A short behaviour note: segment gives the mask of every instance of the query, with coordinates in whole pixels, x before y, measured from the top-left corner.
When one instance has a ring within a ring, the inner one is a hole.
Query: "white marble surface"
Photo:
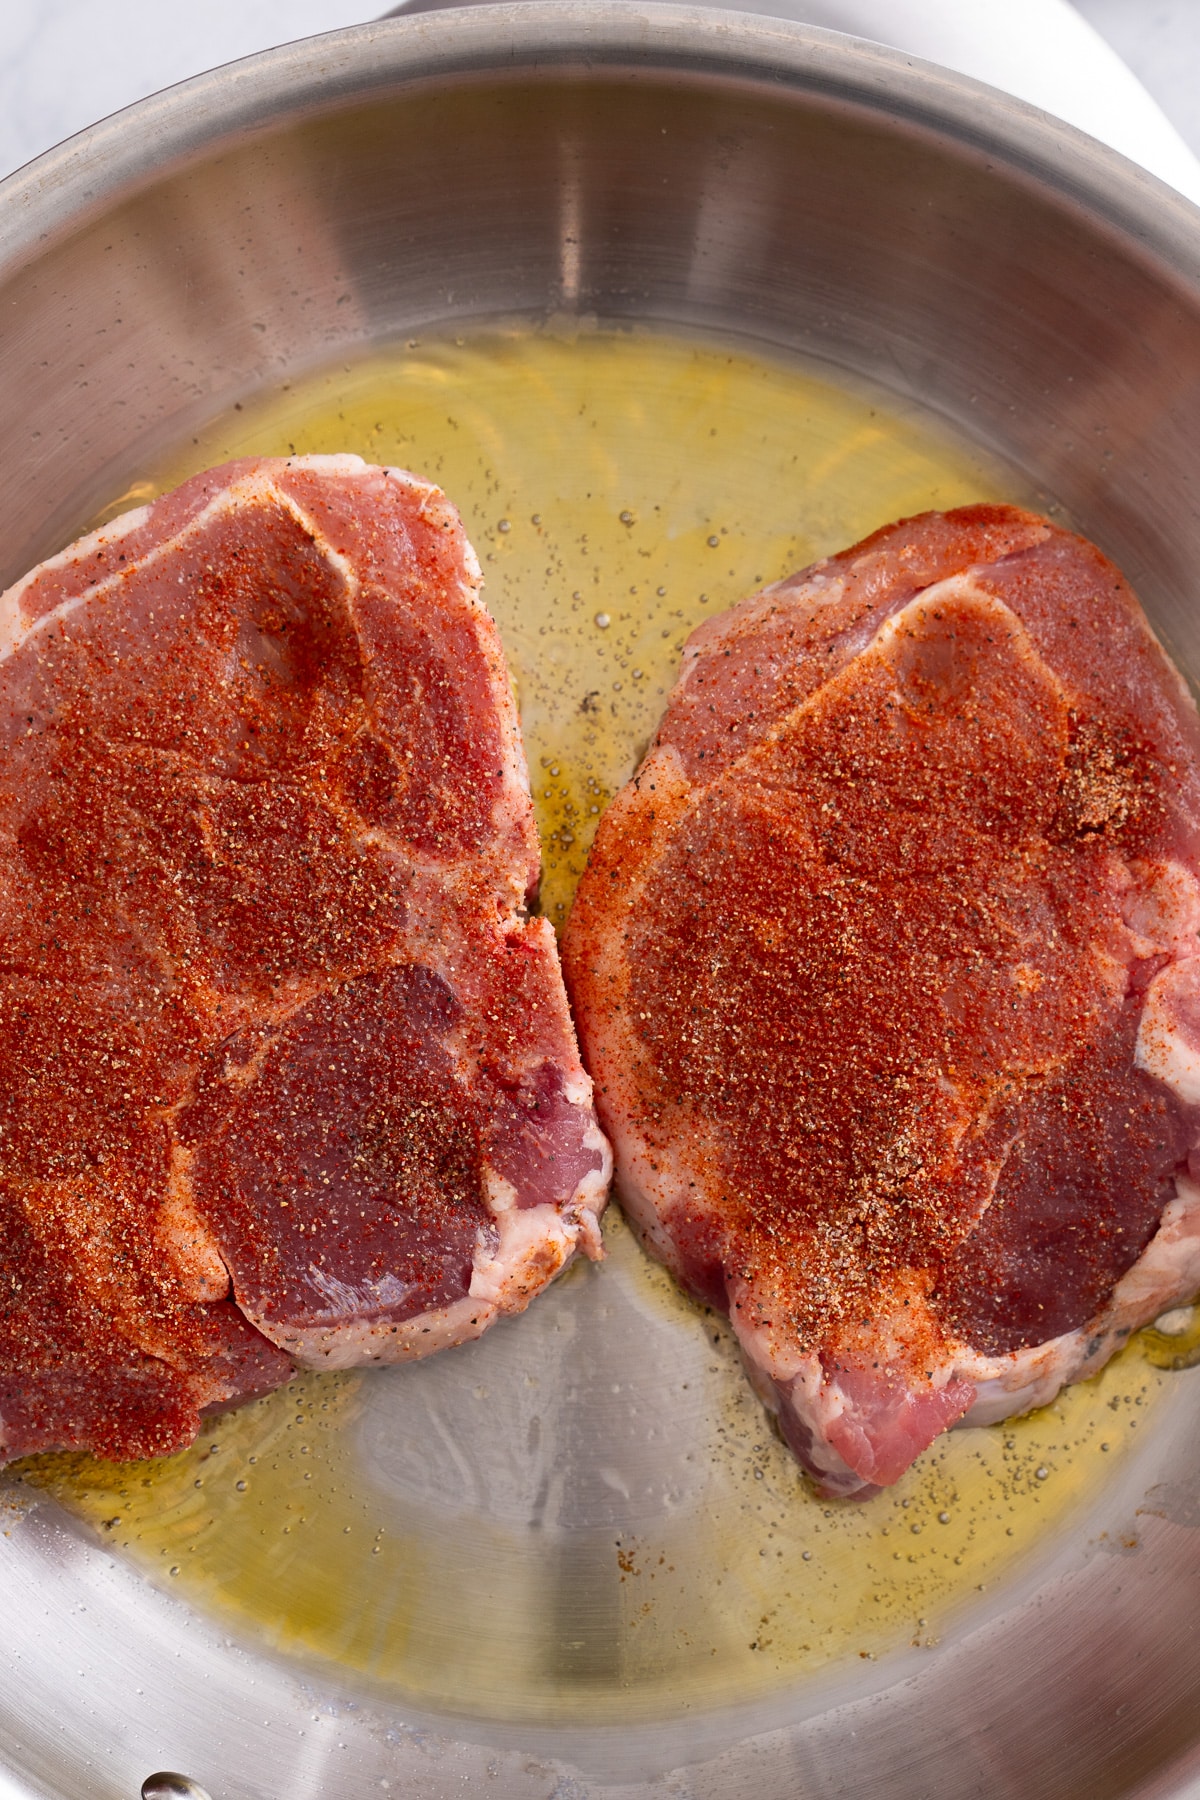
[[[81,128],[149,94],[209,68],[292,39],[370,20],[386,10],[387,0],[0,0],[0,176]]]
[[[1075,0],[1079,10],[1108,41],[1150,91],[1193,151],[1200,155],[1200,3],[1196,0]]]
[[[744,10],[774,12],[874,38],[990,81],[1065,118],[1120,148],[1200,202],[1200,164],[1183,139],[1200,146],[1200,0],[1033,0],[724,0]],[[0,0],[0,176],[74,131],[162,87],[216,65],[290,39],[369,20],[385,10],[386,0]],[[1175,115],[1170,123],[1147,88]]]

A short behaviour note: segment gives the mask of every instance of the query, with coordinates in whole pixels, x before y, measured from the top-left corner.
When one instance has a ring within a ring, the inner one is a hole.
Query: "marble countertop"
[[[1077,9],[1120,55],[1154,98],[1195,154],[1200,155],[1200,7],[1195,0],[1076,0]]]
[[[1200,201],[1200,44],[1199,0],[1075,0],[946,0],[724,0],[745,10],[771,12],[872,37],[991,81],[1094,132]],[[4,0],[0,7],[0,177],[98,118],[192,74],[290,39],[367,21],[385,11],[385,0],[192,0],[185,6],[154,0]],[[445,0],[408,0],[416,7]]]

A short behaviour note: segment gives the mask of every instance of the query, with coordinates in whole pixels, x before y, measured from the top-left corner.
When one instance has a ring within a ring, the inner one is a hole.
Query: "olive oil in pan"
[[[893,1489],[861,1505],[814,1501],[744,1380],[727,1326],[686,1301],[610,1212],[605,1266],[574,1268],[522,1317],[430,1362],[368,1375],[314,1376],[211,1424],[196,1447],[160,1463],[115,1466],[84,1458],[41,1459],[24,1472],[93,1524],[108,1545],[252,1639],[359,1671],[424,1707],[517,1720],[617,1722],[741,1700],[937,1641],[942,1631],[1083,1518],[1090,1501],[1169,1412],[1170,1367],[1194,1354],[1193,1335],[1147,1334],[1097,1378],[1024,1421],[943,1437]],[[238,454],[349,450],[435,478],[463,511],[516,680],[545,855],[543,910],[561,924],[602,807],[631,772],[657,721],[688,631],[751,590],[906,513],[988,498],[1030,499],[1013,477],[886,402],[789,366],[665,335],[517,331],[418,344],[293,386],[222,419],[121,506]]]
[[[923,1653],[1064,1533],[1079,1529],[1095,1497],[1167,1417],[1174,1377],[1150,1365],[1140,1343],[1046,1410],[1000,1427],[948,1433],[893,1488],[863,1504],[815,1501],[745,1381],[727,1326],[691,1305],[612,1214],[606,1266],[576,1266],[521,1318],[500,1324],[477,1344],[394,1371],[301,1377],[288,1389],[213,1421],[193,1448],[161,1462],[114,1465],[79,1456],[29,1462],[25,1475],[92,1524],[105,1545],[248,1641],[362,1674],[424,1709],[514,1721],[618,1723],[755,1699],[819,1676],[862,1671],[916,1645]]]

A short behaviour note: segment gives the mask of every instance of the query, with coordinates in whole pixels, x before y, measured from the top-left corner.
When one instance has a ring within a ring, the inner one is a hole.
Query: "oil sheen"
[[[311,1377],[213,1423],[193,1449],[157,1464],[115,1465],[65,1456],[27,1464],[22,1474],[86,1519],[112,1549],[249,1640],[355,1672],[439,1713],[546,1721],[622,1721],[743,1700],[932,1647],[1085,1522],[1092,1502],[1166,1414],[1172,1368],[1195,1358],[1200,1337],[1186,1314],[1175,1338],[1149,1332],[1099,1376],[1040,1413],[1001,1427],[949,1433],[889,1492],[859,1505],[816,1502],[746,1384],[726,1325],[686,1301],[611,1212],[606,1265],[572,1270],[523,1317],[429,1363],[370,1374]],[[289,386],[229,414],[113,502],[110,514],[234,455],[350,451],[436,479],[459,506],[478,552],[517,688],[544,850],[543,910],[561,925],[602,807],[632,771],[658,719],[688,631],[753,590],[903,514],[995,497],[1050,507],[1008,471],[892,402],[811,370],[664,334],[517,330],[420,343]]]

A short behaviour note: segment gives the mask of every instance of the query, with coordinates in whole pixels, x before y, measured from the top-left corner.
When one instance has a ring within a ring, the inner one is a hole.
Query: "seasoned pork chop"
[[[958,1421],[986,1423],[1050,1400],[1061,1385],[1094,1371],[1135,1328],[1200,1288],[1200,1107],[1200,720],[1120,574],[1088,543],[1015,508],[977,507],[906,521],[755,596],[693,634],[659,734],[639,773],[605,814],[568,928],[564,962],[602,1119],[615,1144],[621,1194],[646,1241],[696,1296],[729,1313],[756,1386],[823,1493],[844,1495],[894,1481],[939,1432]]]
[[[478,598],[479,567],[446,497],[415,477],[346,456],[244,461],[199,477],[51,559],[0,600],[0,1458],[63,1445],[134,1458],[188,1443],[203,1410],[272,1388],[301,1366],[330,1367],[411,1357],[476,1336],[500,1314],[520,1311],[579,1247],[594,1256],[610,1161],[575,1045],[549,924],[524,916],[540,862],[519,728],[497,631]]]

